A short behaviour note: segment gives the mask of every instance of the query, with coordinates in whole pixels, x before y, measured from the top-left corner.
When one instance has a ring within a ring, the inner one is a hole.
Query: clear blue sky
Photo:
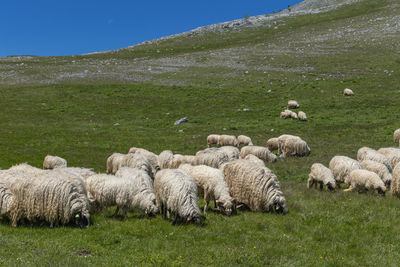
[[[270,13],[298,3],[302,0],[251,0],[247,1],[227,0],[178,1],[174,0],[168,1],[108,0],[67,0],[0,0],[0,57],[11,55],[38,55],[42,56],[57,55],[73,55],[91,52],[116,49],[125,47],[145,41],[190,30],[197,27],[242,18],[247,14],[251,16]]]

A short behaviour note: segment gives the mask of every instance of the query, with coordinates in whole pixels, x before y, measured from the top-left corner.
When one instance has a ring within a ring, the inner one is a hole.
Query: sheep
[[[266,143],[267,148],[271,151],[278,150],[278,146],[279,142],[278,143],[278,138],[271,138],[267,140],[267,145]]]
[[[215,144],[216,146],[218,143],[218,142],[220,135],[214,134],[210,134],[212,135],[208,135],[207,140],[208,147],[212,147],[210,146]]]
[[[380,153],[384,155],[389,161],[391,166],[393,167],[397,165],[400,161],[400,150],[399,148],[395,148],[390,147],[386,148],[382,148],[378,149],[378,153]]]
[[[67,167],[67,161],[64,159],[60,157],[56,156],[47,155],[44,159],[43,164],[43,169],[51,169],[63,167]]]
[[[50,227],[60,224],[66,224],[79,218],[78,223],[82,226],[88,227],[90,224],[89,201],[84,186],[75,180],[68,178],[51,171],[38,174],[28,174],[15,171],[13,175],[22,176],[26,176],[22,179],[18,179],[9,185],[14,198],[10,208],[10,214],[12,222],[12,226],[15,228],[22,219],[26,219],[32,222],[43,220],[50,223]]]
[[[219,148],[228,155],[229,161],[231,161],[237,159],[239,159],[240,152],[238,148],[233,146],[223,146]]]
[[[79,167],[67,167],[65,168],[58,168],[53,171],[56,171],[61,173],[65,173],[71,175],[72,175],[79,178],[83,180],[86,180],[88,177],[93,175],[96,174],[93,170],[89,168]]]
[[[164,169],[168,168],[169,163],[173,160],[174,156],[172,152],[173,151],[167,150],[163,150],[158,156],[158,164],[160,168],[160,169]]]
[[[285,119],[288,118],[294,119],[298,119],[298,117],[296,113],[290,110],[286,110],[283,112],[281,112],[280,117],[281,118]]]
[[[299,120],[303,121],[307,121],[307,117],[305,112],[301,111],[300,112],[299,110],[298,115]]]
[[[240,152],[240,156],[243,160],[248,154],[252,154],[263,160],[267,162],[275,162],[277,159],[276,155],[269,151],[268,148],[260,146],[246,146],[242,148]]]
[[[329,168],[332,172],[336,181],[338,188],[340,188],[341,183],[346,183],[347,180],[351,171],[358,169],[362,169],[362,167],[359,162],[353,159],[346,156],[334,156],[329,163]]]
[[[237,138],[235,136],[231,135],[220,135],[220,137],[218,139],[218,146],[233,146],[238,147],[239,143]]]
[[[345,88],[343,92],[343,95],[346,96],[354,96],[354,92],[350,89],[349,88]]]
[[[288,103],[288,109],[291,108],[299,108],[300,106],[296,100],[289,100]]]
[[[34,167],[26,163],[20,163],[22,164],[18,164],[11,167],[8,171],[14,171],[31,174],[41,174],[47,171],[44,170],[36,167]]]
[[[276,176],[271,170],[266,167],[262,167],[258,164],[244,159],[237,160],[226,163],[221,168],[230,191],[231,196],[237,201],[246,205],[253,211],[262,211],[286,214],[288,210],[286,205],[286,201],[280,189],[280,185]]]
[[[320,190],[322,190],[324,184],[330,191],[334,191],[334,190],[336,186],[336,182],[333,174],[331,170],[323,165],[319,163],[314,163],[311,167],[309,178],[307,182],[307,188],[311,188],[314,184],[316,189],[319,182],[320,188]]]
[[[134,181],[132,181],[132,178],[122,177],[118,177],[108,174],[97,174],[89,177],[86,181],[87,190],[93,197],[95,202],[100,210],[112,206],[118,206],[113,216],[117,215],[120,209],[122,208],[124,220],[127,216],[127,211],[132,211],[138,209],[146,214],[151,215],[157,214],[158,210],[154,202],[148,198],[148,194],[144,194]]]
[[[400,198],[400,163],[399,163],[397,164],[396,164],[393,170],[392,175],[392,179],[390,191],[391,195],[395,196],[399,198]]]
[[[251,138],[247,136],[243,135],[239,135],[237,138],[237,139],[239,143],[239,145],[243,145],[245,146],[249,145],[253,145]]]
[[[389,161],[384,155],[373,149],[368,147],[363,147],[359,149],[357,153],[357,160],[361,162],[361,161],[366,160],[372,160],[383,164],[387,167],[390,172],[392,171],[392,167]]]
[[[386,188],[383,182],[379,176],[375,173],[367,170],[360,169],[351,171],[347,182],[350,186],[349,188],[344,190],[345,192],[359,190],[359,191],[364,190],[377,190],[377,191],[380,195],[384,196],[386,191]]]
[[[394,143],[399,144],[400,144],[400,129],[398,129],[394,131],[393,138]]]
[[[156,173],[154,184],[154,188],[157,206],[163,218],[167,218],[167,213],[174,215],[173,225],[182,221],[189,222],[201,223],[202,221],[201,213],[198,205],[197,186],[192,177],[181,170],[177,169],[163,169]]]
[[[125,155],[121,165],[121,167],[128,167],[141,169],[147,172],[153,180],[156,171],[153,168],[153,166],[150,160],[146,157],[140,153],[127,153],[129,154]]]
[[[234,202],[232,198],[229,193],[229,189],[227,185],[223,174],[221,170],[210,167],[205,165],[193,166],[189,164],[182,164],[179,168],[192,177],[198,187],[199,195],[203,195],[206,203],[204,207],[204,215],[206,215],[209,203],[212,199],[214,202],[214,208],[218,208],[222,209],[225,214],[229,216],[231,215],[234,207]]]
[[[278,153],[280,156],[283,152],[283,157],[293,156],[297,156],[301,157],[304,156],[308,156],[311,152],[310,148],[309,147],[306,142],[299,137],[298,136],[288,135],[281,135],[278,139]]]
[[[252,154],[249,154],[245,156],[244,159],[250,161],[254,162],[255,163],[259,164],[259,166],[264,167],[265,167],[265,162],[256,156]]]
[[[126,155],[125,154],[117,153],[113,153],[112,155],[107,158],[106,165],[106,173],[111,174],[115,174],[120,167],[121,167],[122,163],[123,162]]]
[[[194,160],[191,165],[206,165],[211,167],[218,168],[224,163],[229,161],[229,157],[227,153],[222,150],[218,148],[208,148],[197,152]]]
[[[381,163],[374,161],[369,160],[365,160],[360,163],[363,169],[374,172],[375,173],[381,178],[385,185],[385,186],[389,187],[392,179],[392,176],[385,165]]]
[[[175,154],[173,158],[168,164],[168,168],[170,169],[174,169],[178,168],[181,164],[187,163],[189,164],[193,164],[196,158],[194,155],[187,155]]]
[[[158,165],[158,156],[155,154],[154,153],[142,148],[131,147],[128,153],[129,154],[131,153],[136,154],[140,154],[146,157],[150,161],[152,168],[152,172],[155,174],[160,168]]]

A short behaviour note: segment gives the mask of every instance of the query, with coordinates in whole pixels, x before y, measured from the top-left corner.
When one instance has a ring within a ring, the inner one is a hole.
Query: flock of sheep
[[[0,170],[0,199],[1,215],[11,220],[12,226],[28,223],[47,222],[51,226],[77,223],[82,227],[90,225],[90,215],[116,205],[115,216],[122,210],[125,219],[128,211],[140,211],[150,216],[159,213],[165,218],[173,220],[173,224],[190,222],[201,223],[207,213],[210,202],[214,202],[214,209],[228,216],[236,212],[236,207],[247,206],[250,210],[279,213],[287,213],[286,201],[281,190],[278,178],[270,169],[265,166],[265,162],[274,162],[278,157],[270,151],[277,149],[282,156],[308,156],[311,148],[298,136],[284,135],[269,141],[270,150],[262,146],[254,146],[250,138],[246,136],[210,135],[207,139],[208,148],[199,151],[194,155],[173,154],[172,151],[166,150],[157,155],[145,149],[132,147],[127,154],[113,153],[106,161],[107,173],[95,173],[91,169],[76,167],[68,167],[66,160],[56,156],[46,156],[43,163],[43,170],[24,163],[13,166],[6,170]],[[204,196],[205,204],[202,216],[198,203],[198,194]]]

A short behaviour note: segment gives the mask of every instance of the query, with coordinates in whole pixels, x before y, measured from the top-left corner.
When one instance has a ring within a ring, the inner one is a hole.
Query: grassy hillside
[[[104,172],[106,159],[114,151],[126,153],[131,146],[143,147],[157,153],[168,148],[176,153],[193,154],[206,146],[206,136],[211,133],[246,134],[258,145],[265,145],[267,139],[285,133],[298,135],[308,142],[312,152],[308,158],[280,158],[277,163],[267,165],[278,175],[290,212],[283,216],[242,211],[237,216],[227,217],[209,211],[205,226],[174,226],[158,217],[149,219],[138,213],[131,213],[126,221],[109,217],[114,209],[93,216],[94,226],[83,230],[71,227],[49,229],[47,225],[25,226],[13,229],[5,219],[0,223],[0,263],[4,265],[240,265],[377,265],[394,265],[399,262],[400,229],[397,225],[400,212],[400,200],[388,195],[384,198],[371,194],[364,194],[307,190],[306,182],[311,164],[317,161],[327,165],[332,157],[339,154],[354,157],[361,146],[380,147],[393,146],[392,133],[399,127],[400,65],[400,26],[398,22],[400,7],[396,1],[373,1],[365,0],[324,13],[278,18],[263,27],[248,27],[191,35],[186,35],[107,53],[68,57],[5,58],[0,60],[0,167],[4,169],[22,161],[40,167],[45,155],[54,154],[66,158],[70,166],[92,167],[99,172]],[[296,99],[309,118],[307,122],[278,119],[289,99]],[[354,90],[356,96],[346,98],[341,95],[345,86]],[[190,122],[175,126],[172,122],[187,116]]]

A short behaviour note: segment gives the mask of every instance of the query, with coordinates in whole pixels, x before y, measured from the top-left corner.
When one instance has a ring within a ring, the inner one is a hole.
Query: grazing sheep
[[[228,155],[229,161],[231,161],[237,159],[239,159],[240,152],[238,148],[233,146],[223,146],[219,148]]]
[[[288,109],[291,108],[299,108],[300,106],[297,101],[293,100],[289,100],[288,103]]]
[[[354,96],[354,92],[350,89],[349,88],[345,88],[343,92],[343,95],[346,96]]]
[[[385,165],[381,163],[374,161],[369,160],[365,160],[360,163],[363,168],[363,169],[374,172],[375,173],[381,178],[385,185],[385,186],[389,187],[392,179],[392,176]]]
[[[285,119],[287,118],[296,119],[297,121],[298,117],[297,114],[294,112],[290,110],[286,110],[283,112],[281,112],[280,117],[281,118]]]
[[[283,152],[284,157],[294,156],[298,156],[300,157],[304,156],[308,156],[311,152],[309,147],[306,142],[299,137],[298,136],[288,135],[281,135],[278,139],[278,153],[280,156]]]
[[[341,183],[346,183],[347,180],[351,171],[358,169],[362,169],[362,167],[359,162],[353,159],[346,156],[334,156],[331,160],[329,164],[329,168],[332,172],[339,189]]]
[[[76,180],[72,181],[69,177],[65,177],[54,172],[44,172],[38,175],[15,172],[14,175],[21,175],[26,176],[22,179],[17,179],[14,183],[10,184],[10,190],[14,197],[10,210],[10,214],[12,221],[12,226],[16,227],[21,219],[26,219],[32,222],[41,221],[45,221],[49,222],[51,226],[68,223],[79,218],[79,225],[88,227],[90,223],[89,202],[84,186]]]
[[[168,167],[170,169],[174,169],[178,168],[181,164],[185,164],[185,163],[189,164],[193,164],[196,158],[195,156],[191,155],[187,155],[175,154],[172,160],[169,162]]]
[[[384,155],[389,161],[391,166],[393,167],[397,165],[400,161],[400,148],[395,148],[390,147],[386,148],[381,148],[377,151],[380,153]]]
[[[148,194],[144,194],[137,185],[137,183],[132,181],[134,179],[123,176],[124,177],[117,177],[113,175],[103,174],[97,174],[89,177],[86,181],[87,190],[93,197],[95,202],[100,209],[102,209],[113,206],[117,206],[114,216],[118,215],[119,209],[123,209],[124,220],[127,216],[127,211],[133,211],[137,209],[144,212],[149,215],[154,215],[159,211],[152,200],[148,198]]]
[[[392,180],[391,185],[390,192],[392,195],[397,197],[400,198],[400,164],[398,163],[394,168],[392,174]]]
[[[256,156],[252,154],[247,154],[249,155],[246,155],[244,159],[250,161],[251,161],[258,164],[259,166],[264,167],[265,167],[265,162]]]
[[[280,189],[280,186],[277,178],[273,172],[266,167],[261,167],[259,164],[243,159],[232,161],[225,164],[221,167],[230,191],[231,196],[237,201],[246,205],[253,211],[261,211],[279,213],[287,213],[286,201]]]
[[[197,186],[192,177],[181,170],[177,169],[162,169],[155,175],[154,186],[157,206],[161,214],[165,219],[170,212],[174,217],[173,225],[179,222],[190,222],[201,223],[202,219],[200,210],[198,206]]]
[[[192,177],[198,187],[199,195],[203,195],[206,203],[204,207],[204,215],[206,215],[209,203],[212,199],[214,202],[214,207],[217,208],[222,209],[225,214],[229,216],[231,215],[234,207],[233,199],[229,193],[229,189],[227,185],[223,174],[221,170],[210,167],[205,165],[193,166],[189,164],[182,164],[179,168]]]
[[[267,142],[266,147],[267,145],[267,148],[271,151],[278,150],[279,143],[278,138],[270,138]]]
[[[398,129],[394,131],[393,137],[394,143],[399,144],[400,144],[400,129]]]
[[[253,145],[251,138],[247,136],[243,135],[239,135],[237,138],[237,139],[239,143],[239,145],[245,145],[243,146]]]
[[[319,163],[314,163],[311,167],[309,178],[307,182],[307,188],[311,188],[314,184],[316,189],[318,184],[320,185],[320,190],[322,190],[324,184],[330,191],[334,190],[336,186],[336,182],[333,174],[331,170],[323,165]]]
[[[151,162],[148,158],[140,153],[128,153],[124,158],[122,162],[121,167],[128,167],[141,169],[145,171],[149,174],[152,179],[154,179],[155,171]]]
[[[142,148],[131,147],[128,153],[129,154],[131,153],[136,154],[140,154],[144,156],[150,161],[152,168],[152,172],[155,174],[160,168],[158,165],[158,156],[155,154],[154,153]]]
[[[379,176],[375,173],[367,170],[359,169],[360,170],[355,170],[351,171],[347,182],[350,186],[349,188],[344,190],[345,192],[359,190],[357,191],[366,190],[377,190],[377,191],[380,195],[384,196],[386,191],[386,188],[383,182]]]
[[[299,120],[303,121],[307,121],[307,117],[305,112],[301,111],[300,112],[299,110],[298,115]]]
[[[229,157],[227,153],[222,150],[218,148],[208,148],[197,152],[194,160],[191,165],[206,165],[211,167],[218,168],[224,163],[229,161]]]
[[[246,146],[242,148],[240,152],[240,156],[243,160],[248,154],[252,154],[263,160],[267,162],[275,162],[277,159],[276,155],[269,151],[269,149],[265,147],[259,146]]]
[[[160,168],[160,169],[164,169],[168,168],[169,163],[173,160],[174,156],[171,150],[165,150],[161,152],[158,157],[158,164]]]
[[[67,161],[64,159],[60,157],[56,156],[47,155],[44,160],[43,165],[43,169],[51,169],[63,167],[67,167]]]
[[[384,155],[373,149],[368,147],[363,147],[359,149],[357,153],[357,160],[361,162],[362,161],[366,160],[370,160],[378,162],[383,164],[387,167],[390,172],[392,171],[392,167],[389,161]]]
[[[220,135],[214,134],[212,134],[207,137],[207,141],[208,147],[212,147],[210,146],[215,144],[216,146],[218,143],[218,142]]]
[[[117,153],[113,153],[112,155],[107,158],[106,167],[106,173],[110,174],[115,174],[120,167],[121,167],[126,155],[125,154]]]
[[[6,183],[7,182],[0,181],[0,215],[4,217],[7,216],[9,216],[11,206],[13,199],[13,195],[9,189],[9,188]]]
[[[235,136],[231,135],[220,135],[220,137],[218,139],[218,146],[233,146],[238,147],[239,143],[237,138]]]

